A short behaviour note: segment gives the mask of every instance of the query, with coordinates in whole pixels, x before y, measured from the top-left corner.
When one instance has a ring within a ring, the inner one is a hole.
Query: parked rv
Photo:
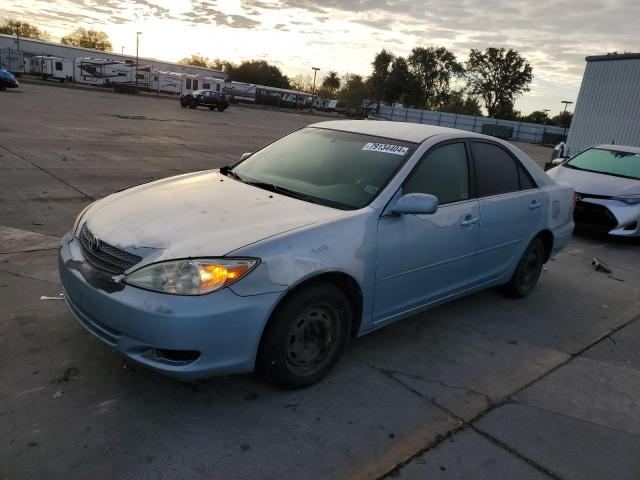
[[[35,56],[30,61],[30,67],[29,72],[40,76],[45,80],[52,79],[56,79],[62,82],[71,82],[73,79],[73,70],[74,66],[72,61],[70,60],[59,57],[47,56]]]
[[[256,99],[256,85],[240,82],[232,81],[225,84],[224,92],[229,98],[232,103],[245,102],[255,103]]]
[[[138,88],[148,88],[151,68],[149,65],[136,65],[132,63],[92,58],[81,58],[76,60],[75,65],[75,82],[101,86],[111,86],[117,91],[125,91],[133,89],[137,85]]]
[[[150,90],[157,92],[170,93],[178,94],[182,92],[182,87],[183,75],[176,72],[162,71],[154,70],[151,75],[150,84]]]

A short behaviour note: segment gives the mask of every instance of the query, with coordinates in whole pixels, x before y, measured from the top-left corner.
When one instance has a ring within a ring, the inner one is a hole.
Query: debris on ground
[[[64,300],[64,294],[62,293],[60,293],[58,297],[42,296],[41,295],[40,300]]]
[[[59,383],[63,382],[67,382],[70,380],[79,373],[79,370],[75,367],[72,366],[67,368],[63,374],[57,381]]]
[[[593,264],[595,271],[600,271],[604,273],[610,274],[613,272],[612,271],[607,264],[603,262],[596,257],[594,257],[592,261],[592,266]]]

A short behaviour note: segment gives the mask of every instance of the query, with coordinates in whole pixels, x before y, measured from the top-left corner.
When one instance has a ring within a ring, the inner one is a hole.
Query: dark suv
[[[185,93],[180,96],[180,105],[184,108],[188,107],[194,109],[201,105],[209,107],[212,110],[217,109],[223,112],[229,105],[229,101],[225,94],[211,90],[198,90],[189,93]]]

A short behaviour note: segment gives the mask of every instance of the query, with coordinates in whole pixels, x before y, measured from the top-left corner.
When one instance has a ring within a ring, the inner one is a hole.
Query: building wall
[[[29,39],[20,38],[19,47],[26,57],[38,55],[50,55],[69,59],[73,61],[77,58],[88,57],[122,61],[131,61],[135,62],[135,56],[128,55],[124,55],[114,52],[104,52],[100,51]],[[142,65],[152,65],[152,68],[167,71],[171,71],[180,73],[197,74],[217,78],[226,79],[226,74],[222,72],[205,68],[183,65],[159,60],[140,57],[138,62]],[[0,34],[0,49],[17,49],[17,44],[16,37]]]
[[[640,146],[640,54],[623,54],[606,56],[587,57],[587,63],[567,140],[567,146],[570,156],[588,147],[598,144],[614,144]]]

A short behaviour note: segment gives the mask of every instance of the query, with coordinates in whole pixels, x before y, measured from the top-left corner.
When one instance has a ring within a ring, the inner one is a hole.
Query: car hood
[[[567,184],[572,187],[576,192],[608,196],[640,193],[640,181],[626,178],[567,168],[562,166],[558,166],[546,172],[557,182]]]
[[[222,175],[217,171],[208,171],[169,178],[132,188],[109,196],[95,203],[87,212],[86,220],[89,230],[100,240],[143,257],[143,262],[137,266],[168,259],[193,257],[220,256],[269,237],[319,222],[328,221],[341,216],[347,212],[306,202],[251,186]]]

